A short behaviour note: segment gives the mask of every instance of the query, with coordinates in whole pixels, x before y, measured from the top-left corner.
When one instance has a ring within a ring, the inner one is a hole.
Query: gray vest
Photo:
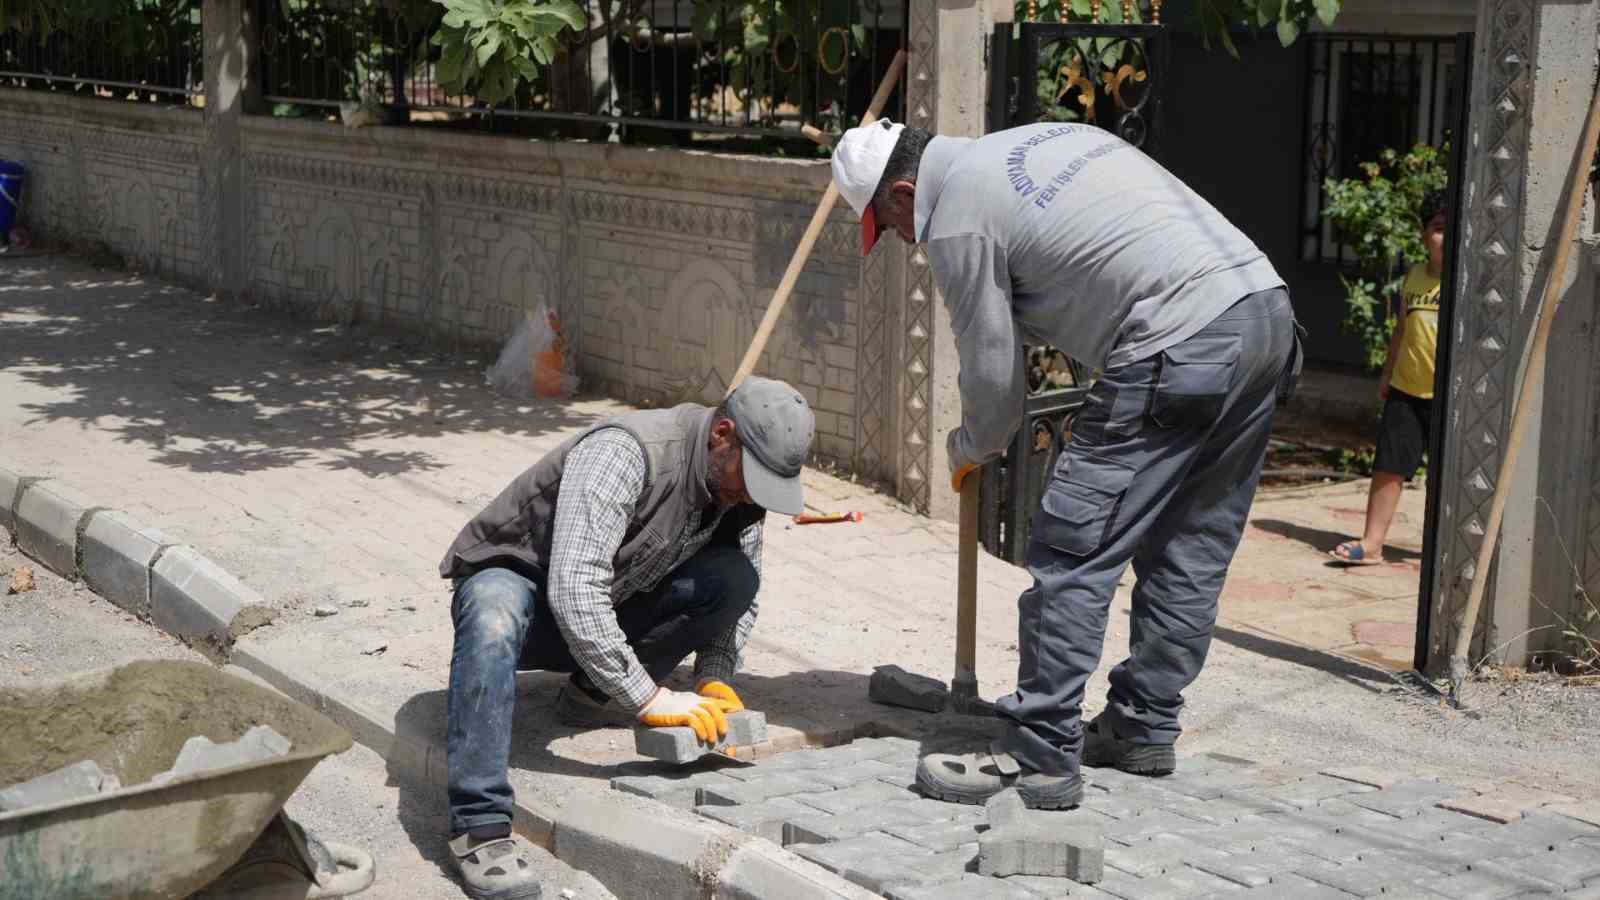
[[[465,578],[485,568],[502,567],[542,582],[548,567],[555,514],[566,458],[579,441],[603,427],[621,427],[641,443],[646,459],[645,486],[613,561],[614,572],[623,573],[639,555],[654,552],[686,530],[689,515],[713,502],[705,483],[709,451],[707,447],[714,409],[687,403],[671,409],[632,412],[601,423],[564,442],[511,482],[494,500],[462,529],[440,564],[440,575],[447,579]],[[740,506],[724,515],[723,527],[735,526],[734,535],[764,517],[764,511],[752,506]]]

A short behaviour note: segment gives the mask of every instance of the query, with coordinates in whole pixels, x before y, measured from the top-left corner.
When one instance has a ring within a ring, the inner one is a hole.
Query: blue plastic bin
[[[0,160],[0,242],[3,242],[15,223],[20,206],[24,175],[24,169],[22,165],[10,161]]]

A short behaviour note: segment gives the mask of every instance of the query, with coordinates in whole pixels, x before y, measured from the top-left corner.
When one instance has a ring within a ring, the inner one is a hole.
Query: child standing
[[[1389,346],[1378,395],[1385,402],[1380,422],[1374,470],[1366,509],[1365,528],[1361,539],[1344,542],[1330,553],[1338,561],[1354,565],[1375,565],[1383,563],[1383,546],[1406,482],[1410,481],[1425,457],[1431,432],[1438,312],[1446,222],[1441,193],[1435,191],[1424,198],[1421,206],[1422,236],[1429,258],[1409,269],[1400,291],[1401,315]]]

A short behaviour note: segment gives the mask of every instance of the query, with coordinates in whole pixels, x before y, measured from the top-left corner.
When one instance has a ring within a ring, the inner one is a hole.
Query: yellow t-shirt
[[[1392,388],[1422,399],[1431,399],[1434,393],[1440,278],[1427,272],[1426,264],[1418,263],[1410,269],[1402,285],[1404,331],[1391,380]]]

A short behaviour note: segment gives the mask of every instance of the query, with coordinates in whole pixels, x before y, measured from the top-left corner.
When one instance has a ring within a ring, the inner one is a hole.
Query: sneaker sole
[[[478,889],[463,882],[462,886],[465,893],[476,900],[542,900],[543,894],[542,885],[538,883],[519,887],[506,888],[497,890],[488,890]]]

